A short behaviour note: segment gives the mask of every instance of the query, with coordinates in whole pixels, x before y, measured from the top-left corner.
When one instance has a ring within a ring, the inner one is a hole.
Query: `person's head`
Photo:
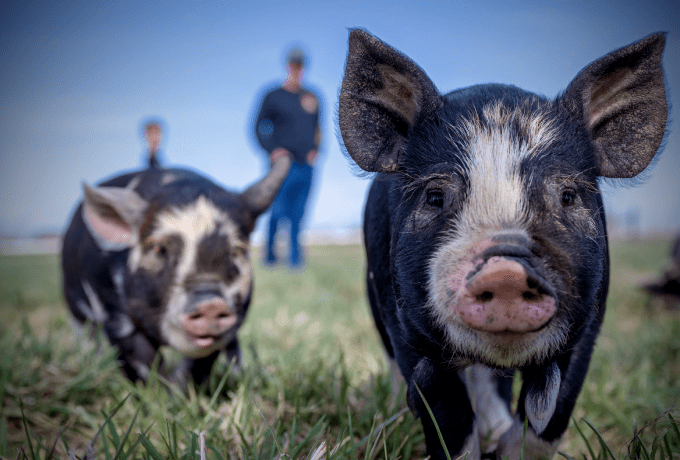
[[[155,152],[158,150],[162,137],[162,128],[159,122],[152,121],[147,123],[144,127],[144,136],[146,140],[148,148],[151,152]]]
[[[305,60],[306,60],[304,52],[299,48],[294,48],[289,51],[287,58],[287,64],[286,66],[288,74],[287,82],[289,85],[297,88],[301,85],[305,64]]]

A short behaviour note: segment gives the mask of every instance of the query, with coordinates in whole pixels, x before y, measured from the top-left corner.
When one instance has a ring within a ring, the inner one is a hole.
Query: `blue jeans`
[[[307,164],[293,162],[292,166],[271,207],[271,214],[268,239],[266,262],[271,264],[276,263],[277,259],[274,248],[276,230],[280,220],[286,217],[290,222],[290,235],[291,239],[290,254],[290,266],[297,267],[303,264],[298,239],[300,227],[311,186],[313,167]]]

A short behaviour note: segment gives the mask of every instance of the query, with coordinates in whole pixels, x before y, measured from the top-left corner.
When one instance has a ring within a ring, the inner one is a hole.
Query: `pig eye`
[[[162,244],[157,244],[154,249],[155,254],[160,257],[166,257],[168,252],[166,245]]]
[[[444,197],[443,193],[439,190],[431,190],[427,192],[426,201],[428,205],[433,207],[440,208],[444,207]]]
[[[569,206],[573,205],[576,199],[576,196],[574,192],[570,190],[564,190],[562,194],[561,202],[563,206]]]

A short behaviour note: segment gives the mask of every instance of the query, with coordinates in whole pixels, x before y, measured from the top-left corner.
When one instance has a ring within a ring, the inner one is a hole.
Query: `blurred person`
[[[283,84],[265,94],[256,119],[255,131],[258,141],[272,161],[282,155],[291,155],[294,160],[288,175],[271,207],[271,215],[264,263],[271,266],[278,262],[275,250],[275,238],[279,222],[284,218],[290,221],[290,266],[295,269],[304,266],[304,258],[298,241],[303,217],[311,186],[314,166],[317,158],[321,136],[319,115],[320,111],[320,100],[317,94],[301,85],[307,56],[298,48],[293,48],[288,54],[286,63],[287,77]]]
[[[162,138],[162,127],[160,122],[156,121],[149,121],[145,123],[143,132],[147,147],[147,155],[144,161],[148,163],[148,168],[161,168],[160,153],[160,146]]]

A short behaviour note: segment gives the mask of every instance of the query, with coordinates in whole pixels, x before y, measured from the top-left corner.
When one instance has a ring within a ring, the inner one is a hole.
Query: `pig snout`
[[[528,252],[523,248],[517,248],[506,255],[498,254],[497,248],[489,248],[482,257],[482,262],[466,276],[467,280],[459,294],[458,315],[462,321],[473,329],[495,333],[507,332],[524,333],[535,331],[546,325],[556,312],[556,295],[551,287],[531,266],[523,257],[517,257],[517,253]]]
[[[183,329],[191,338],[194,343],[200,347],[210,347],[224,334],[236,325],[238,317],[223,298],[214,298],[198,304],[192,312],[183,314],[181,320],[181,325]]]

